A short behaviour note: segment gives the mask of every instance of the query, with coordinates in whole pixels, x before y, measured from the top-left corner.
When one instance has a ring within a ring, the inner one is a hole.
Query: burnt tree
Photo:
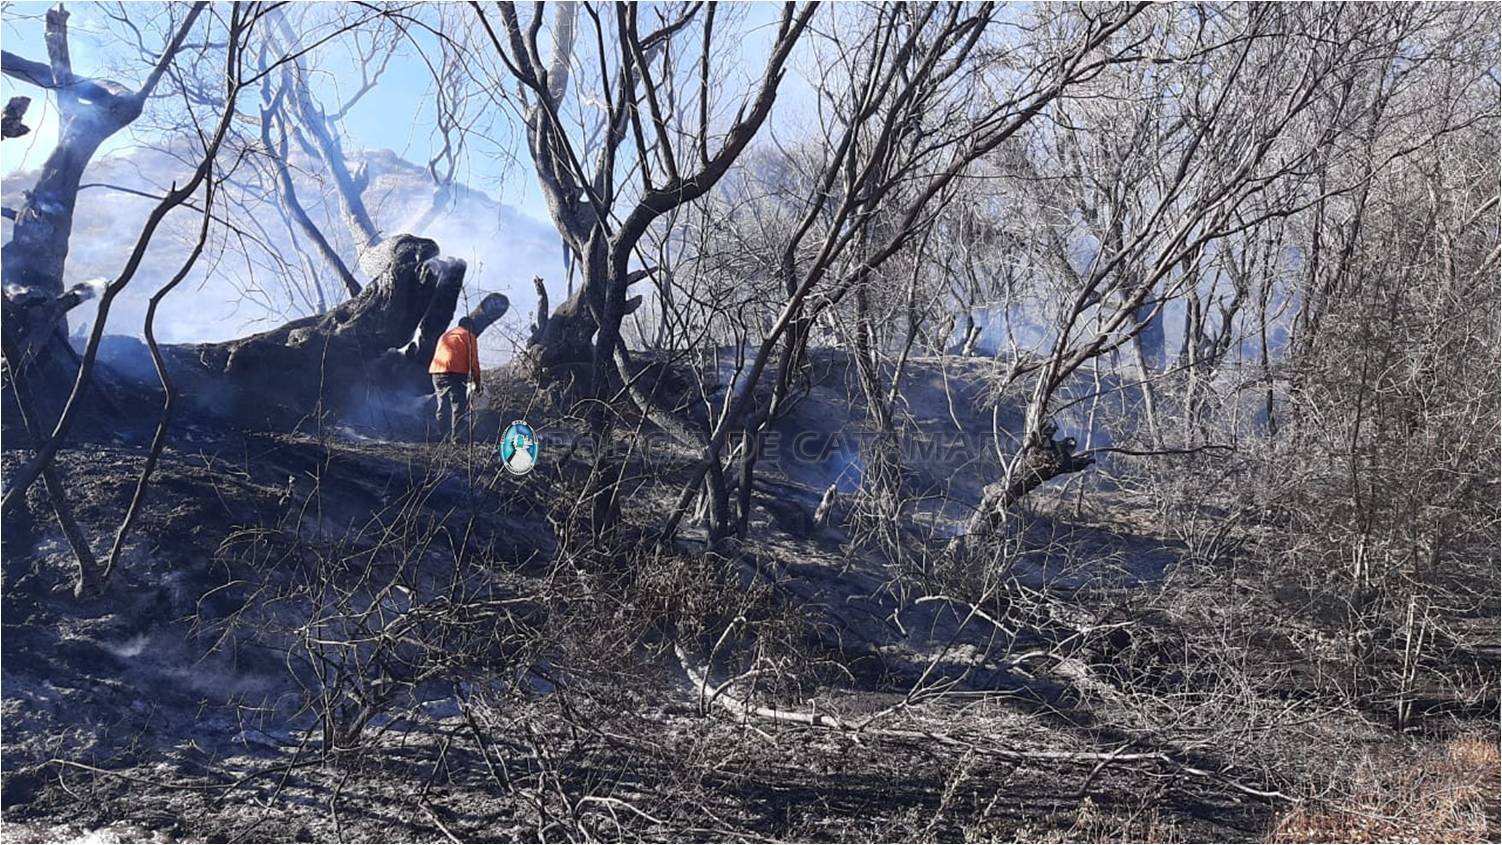
[[[613,418],[607,409],[622,392],[647,412],[631,391],[615,392],[614,385],[632,383],[621,321],[640,301],[627,296],[630,285],[646,275],[639,266],[638,244],[659,219],[707,194],[737,160],[768,118],[792,52],[810,23],[817,4],[784,3],[768,57],[723,131],[711,122],[712,58],[716,42],[715,4],[691,4],[643,32],[637,6],[619,5],[601,11],[582,3],[600,67],[594,90],[571,92],[580,6],[557,3],[551,28],[552,48],[548,61],[539,45],[546,10],[536,3],[530,20],[523,21],[514,3],[501,2],[493,14],[478,3],[471,6],[506,72],[499,84],[515,90],[543,197],[573,265],[581,271],[578,291],[548,315],[540,315],[528,354],[543,377],[577,379],[596,400],[589,413],[592,434],[603,442]],[[601,466],[584,497],[591,501],[592,536],[601,539],[613,530],[617,513],[616,470]],[[604,104],[595,126],[576,133],[564,110],[583,101]],[[672,68],[693,60],[697,97],[672,95],[678,77]],[[699,38],[689,35],[695,21],[703,27]],[[697,61],[686,45],[697,43]]]
[[[46,12],[45,35],[49,64],[31,60],[0,50],[0,70],[6,75],[54,92],[59,112],[59,137],[55,148],[45,161],[36,182],[17,211],[13,237],[2,249],[8,284],[40,288],[46,292],[60,293],[79,184],[84,170],[99,146],[108,138],[137,119],[206,2],[194,5],[140,88],[132,89],[114,81],[85,78],[73,73],[68,43],[67,22],[69,14],[61,5]]]
[[[323,418],[376,425],[400,423],[420,409],[420,398],[431,390],[426,370],[439,338],[452,321],[467,267],[462,260],[440,258],[438,245],[429,239],[399,234],[379,247],[384,268],[358,295],[323,314],[295,320],[269,331],[227,342],[171,346],[165,349],[175,378],[181,382],[185,402],[199,411],[251,427],[281,430],[297,428]],[[501,294],[490,294],[471,315],[478,333],[505,314],[510,304]]]
[[[1071,437],[1056,439],[1057,425],[1049,420],[1030,435],[1003,479],[983,487],[981,503],[966,525],[965,537],[969,539],[984,539],[993,535],[1003,522],[1009,509],[1033,490],[1054,478],[1084,470],[1095,462],[1089,454],[1075,452],[1076,440]]]
[[[207,3],[199,2],[190,8],[140,87],[134,89],[114,81],[87,78],[74,73],[70,55],[67,24],[69,14],[61,4],[46,12],[44,36],[48,57],[46,64],[0,50],[0,73],[52,92],[59,112],[58,142],[43,164],[36,181],[13,214],[12,237],[0,251],[5,271],[7,324],[18,329],[12,340],[21,348],[44,347],[21,366],[12,365],[12,377],[32,382],[33,410],[42,429],[50,429],[62,406],[61,388],[73,380],[78,360],[66,341],[65,310],[45,324],[28,319],[44,313],[50,315],[57,309],[23,307],[13,295],[31,291],[50,297],[63,297],[64,275],[78,191],[83,172],[102,143],[139,116]]]
[[[552,26],[553,53],[546,63],[539,45],[543,11],[539,3],[531,21],[522,22],[513,3],[501,3],[495,8],[500,28],[493,27],[489,13],[476,3],[477,17],[515,84],[522,106],[530,152],[551,217],[582,276],[578,291],[540,320],[531,340],[532,356],[546,374],[585,365],[590,371],[596,393],[603,390],[621,342],[620,323],[634,306],[627,289],[648,274],[631,267],[639,240],[659,217],[708,193],[739,156],[769,115],[789,57],[808,24],[815,5],[784,4],[774,43],[762,71],[722,135],[709,124],[710,50],[714,42],[715,8],[695,4],[655,29],[640,31],[636,7],[615,6],[611,22],[586,6],[595,41],[612,70],[601,74],[598,92],[585,92],[607,106],[598,140],[577,140],[561,115],[570,92],[579,10],[572,4],[557,5]],[[698,63],[699,99],[675,103],[665,98],[675,41],[697,17],[703,24],[702,45]],[[641,180],[640,191],[631,194],[630,167]]]

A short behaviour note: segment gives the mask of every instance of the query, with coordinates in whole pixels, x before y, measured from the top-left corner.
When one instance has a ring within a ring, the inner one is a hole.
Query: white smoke
[[[554,227],[482,193],[456,183],[454,200],[431,216],[433,187],[426,169],[386,150],[355,152],[354,159],[367,162],[372,176],[365,198],[378,229],[387,235],[405,232],[410,224],[423,223],[420,234],[436,240],[444,255],[467,263],[465,285],[456,311],[467,312],[492,291],[503,293],[514,303],[529,301],[533,274],[548,278],[557,302],[563,298],[562,254]],[[317,308],[300,272],[284,279],[289,267],[296,272],[298,261],[268,258],[258,246],[233,240],[221,250],[206,251],[177,293],[163,301],[155,322],[159,340],[170,343],[219,341],[270,328],[312,313]],[[150,211],[149,201],[105,189],[80,192],[68,259],[69,281],[89,279],[88,299],[96,300],[133,246],[131,234]],[[121,291],[112,311],[108,333],[140,336],[150,295],[177,271],[197,230],[187,216],[167,219],[132,282]],[[181,161],[164,152],[143,147],[130,149],[90,162],[89,181],[156,190],[180,177]],[[356,257],[335,199],[300,164],[295,177],[309,213],[341,254]],[[380,276],[392,259],[388,240],[360,253],[352,269],[363,284]],[[500,329],[491,329],[482,340],[482,356],[497,363],[506,356]],[[29,188],[37,177],[33,171],[6,174],[6,195]],[[339,285],[326,274],[323,307],[332,307],[344,297]],[[69,314],[70,325],[88,327],[96,311],[88,304]],[[273,236],[271,251],[291,252],[292,242]],[[325,271],[316,260],[314,273]],[[529,316],[516,313],[518,324]]]

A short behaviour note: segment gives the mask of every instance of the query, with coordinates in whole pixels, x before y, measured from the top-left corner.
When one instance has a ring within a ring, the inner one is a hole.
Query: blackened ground
[[[649,556],[628,542],[662,518],[693,451],[657,446],[631,463],[625,521],[631,573],[561,544],[588,466],[585,453],[544,455],[540,469],[521,480],[500,469],[493,441],[506,420],[525,417],[545,436],[577,432],[580,421],[519,379],[495,372],[474,446],[387,440],[344,426],[300,434],[238,433],[190,419],[180,422],[153,480],[140,523],[103,595],[72,599],[73,561],[37,484],[23,512],[4,526],[1,660],[5,751],[0,789],[7,841],[109,836],[124,840],[379,841],[470,839],[1127,840],[1265,840],[1291,801],[1318,787],[1346,758],[1423,741],[1390,732],[1379,714],[1338,708],[1299,632],[1265,637],[1258,619],[1282,618],[1276,582],[1195,567],[1121,496],[1103,504],[1112,521],[1047,508],[1015,526],[1004,593],[981,600],[963,593],[968,575],[905,571],[852,540],[850,527],[791,531],[773,502],[807,507],[859,470],[861,435],[838,358],[825,356],[809,400],[781,427],[825,446],[815,460],[784,452],[762,467],[776,495],[759,494],[750,540],[712,554],[692,527],[676,549]],[[495,648],[410,685],[380,708],[352,748],[325,746],[316,683],[304,662],[321,589],[378,573],[351,590],[361,616],[442,611],[451,594],[485,597],[451,634],[498,630]],[[57,459],[76,515],[102,557],[132,492],[150,431],[149,414],[88,428]],[[914,363],[917,430],[932,437],[990,431],[981,375],[970,361]],[[937,540],[967,516],[994,458],[943,452],[908,479],[916,495],[942,499],[913,516]],[[707,665],[722,694],[793,715],[835,717],[841,730],[729,713],[689,673],[673,644]],[[1477,712],[1439,717],[1425,729],[1442,736],[1475,728]],[[8,428],[2,465],[9,474],[30,452]],[[1478,704],[1482,724],[1495,719],[1495,694]]]

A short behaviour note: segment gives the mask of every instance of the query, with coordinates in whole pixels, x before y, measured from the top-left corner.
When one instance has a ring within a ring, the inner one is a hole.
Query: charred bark
[[[527,354],[538,375],[550,381],[559,380],[568,374],[589,366],[592,362],[593,350],[591,341],[596,330],[596,323],[586,304],[582,289],[562,303],[550,314],[540,313],[530,339]]]
[[[24,136],[30,132],[30,127],[24,124],[23,120],[30,103],[30,97],[17,96],[11,98],[4,107],[3,120],[0,124],[0,137],[7,138]]]
[[[8,52],[0,52],[0,73],[52,92],[56,100],[59,117],[58,139],[21,206],[5,215],[15,221],[11,239],[0,250],[7,289],[62,300],[68,296],[62,288],[81,176],[101,143],[137,119],[207,2],[193,4],[140,89],[132,89],[113,81],[91,79],[74,74],[71,63],[67,22],[70,14],[60,5],[45,12],[44,39],[49,61],[42,63]],[[7,331],[23,323],[28,344],[40,350],[21,348],[22,360],[12,362],[12,378],[25,382],[35,399],[36,427],[50,432],[77,366],[77,358],[67,343],[66,307],[48,324],[37,309],[14,310],[18,300],[7,293],[5,301]],[[20,111],[24,111],[26,98],[18,96],[5,106],[5,138],[21,133]]]
[[[438,245],[430,239],[401,234],[382,245],[385,269],[358,295],[324,314],[296,320],[267,332],[227,342],[166,347],[174,378],[181,378],[185,402],[203,412],[253,427],[281,430],[296,428],[321,417],[371,424],[412,416],[421,410],[421,398],[431,390],[426,370],[439,338],[451,323],[467,267],[462,260],[438,258]],[[472,315],[478,333],[505,313],[510,303],[496,293],[486,298]]]
[[[1058,429],[1054,422],[1047,422],[1036,432],[1030,435],[1007,478],[984,487],[980,505],[966,526],[965,537],[968,541],[982,540],[994,534],[1004,521],[1006,512],[1030,492],[1055,477],[1081,471],[1094,463],[1094,458],[1085,453],[1075,453],[1075,438],[1054,439]]]
[[[597,303],[593,309],[588,298],[599,286],[584,285],[549,314],[546,290],[541,279],[533,279],[538,293],[539,310],[529,341],[527,353],[539,376],[555,381],[568,375],[578,376],[581,371],[594,372],[597,325],[594,311],[603,309],[603,302]],[[636,270],[626,275],[625,289],[650,276],[654,268]],[[642,297],[634,296],[624,300],[621,310],[622,318],[634,312],[641,304]]]
[[[509,310],[509,299],[500,293],[491,293],[482,299],[478,306],[470,311],[468,316],[472,323],[472,331],[477,336],[483,333],[486,329],[504,316]]]
[[[30,412],[29,425],[48,432],[61,412],[66,399],[66,390],[78,370],[78,357],[64,335],[65,317],[71,309],[94,297],[95,288],[86,284],[77,284],[55,297],[37,288],[8,286],[4,298],[2,327],[9,379],[7,387],[24,391],[30,398],[24,401]],[[13,400],[18,406],[24,400],[6,393],[7,412],[20,410],[9,405]]]

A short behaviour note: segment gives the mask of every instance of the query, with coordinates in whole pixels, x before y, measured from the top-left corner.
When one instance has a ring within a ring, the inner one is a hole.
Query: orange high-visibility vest
[[[473,333],[463,327],[456,327],[444,333],[439,339],[429,370],[429,374],[468,374],[477,382],[480,377],[480,369],[477,338]]]

